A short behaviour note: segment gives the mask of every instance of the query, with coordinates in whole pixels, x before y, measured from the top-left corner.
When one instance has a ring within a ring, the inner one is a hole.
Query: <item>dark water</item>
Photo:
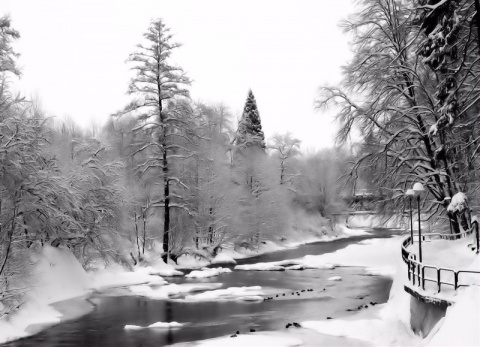
[[[83,317],[57,325],[29,338],[10,343],[8,346],[161,346],[174,343],[198,340],[232,334],[238,330],[243,333],[252,328],[257,331],[285,329],[287,322],[324,319],[328,316],[335,318],[353,314],[345,309],[353,309],[374,300],[379,303],[386,302],[392,282],[387,277],[366,275],[362,268],[350,267],[342,267],[331,270],[313,270],[274,272],[238,271],[206,279],[170,279],[170,283],[223,283],[222,288],[245,286],[259,286],[275,299],[261,302],[243,302],[231,301],[209,302],[186,302],[178,300],[155,300],[134,296],[120,296],[98,295],[91,299],[96,309]],[[281,251],[240,261],[242,264],[298,258],[308,254],[321,254],[335,251],[363,239],[374,237],[389,237],[391,232],[377,230],[374,235],[305,245],[296,249]],[[164,322],[174,321],[185,323],[183,327],[172,329],[158,329],[124,330],[125,325],[133,325],[146,326],[159,321]],[[342,281],[327,281],[331,276],[342,276]],[[291,295],[292,291],[298,291],[301,295]],[[300,291],[312,288],[313,292]]]

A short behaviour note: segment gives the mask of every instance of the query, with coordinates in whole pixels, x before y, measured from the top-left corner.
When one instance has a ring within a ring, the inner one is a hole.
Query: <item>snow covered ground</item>
[[[33,285],[29,295],[29,300],[21,309],[4,319],[0,319],[0,343],[28,336],[39,331],[36,329],[32,330],[27,328],[32,325],[47,327],[61,322],[65,317],[50,304],[77,297],[88,297],[92,292],[114,287],[144,284],[160,286],[168,283],[158,274],[175,275],[182,274],[169,265],[157,263],[154,267],[138,267],[129,272],[119,266],[113,266],[94,273],[87,273],[69,250],[63,246],[55,247],[45,245],[40,253],[34,255],[32,261],[36,263],[33,272]]]
[[[308,256],[290,261],[254,264],[249,270],[254,270],[290,264],[297,264],[297,266],[324,266],[328,264],[339,266],[364,266],[368,272],[385,274],[394,278],[388,303],[372,306],[346,318],[301,322],[302,329],[297,332],[312,331],[317,335],[305,334],[290,335],[294,340],[285,339],[285,332],[271,332],[231,337],[226,337],[195,342],[186,345],[193,346],[232,346],[240,340],[239,345],[305,346],[322,345],[326,336],[343,338],[342,345],[351,345],[353,340],[355,345],[396,346],[480,346],[480,287],[461,288],[456,296],[456,303],[447,309],[446,316],[435,324],[431,332],[426,336],[416,335],[411,328],[411,318],[412,310],[410,302],[413,298],[403,290],[407,278],[406,267],[401,258],[401,246],[402,238],[396,237],[391,239],[377,239],[367,240],[332,253],[316,256]],[[443,242],[431,243],[425,247],[425,259],[431,262],[439,261],[443,265],[462,265],[469,269],[476,268],[479,263],[478,255],[472,254],[467,247],[471,240],[466,239],[447,244]],[[333,346],[338,340],[331,340]],[[424,324],[434,324],[433,320]],[[414,311],[413,314],[421,314]]]
[[[350,245],[335,252],[319,255],[308,255],[302,258],[286,260],[275,262],[267,262],[252,264],[235,266],[234,270],[257,271],[277,271],[292,270],[315,269],[332,269],[336,266],[357,266],[366,267],[367,272],[374,274],[379,274],[393,276],[395,272],[395,264],[396,260],[393,254],[400,256],[401,238],[398,237],[386,239],[371,239],[360,241],[359,243]]]

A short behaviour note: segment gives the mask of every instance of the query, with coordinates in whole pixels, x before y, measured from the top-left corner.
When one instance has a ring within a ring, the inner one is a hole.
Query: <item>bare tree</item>
[[[478,123],[478,109],[476,105],[479,97],[478,76],[478,57],[469,56],[467,65],[459,65],[463,71],[456,87],[456,115],[450,125],[451,134],[438,141],[433,138],[437,122],[441,117],[436,91],[437,78],[418,51],[423,40],[421,29],[416,23],[416,9],[407,7],[405,1],[395,0],[362,0],[360,10],[342,24],[353,37],[354,58],[345,68],[344,83],[339,87],[324,87],[320,89],[320,97],[317,101],[317,107],[322,108],[332,104],[340,108],[337,119],[341,125],[337,140],[345,144],[354,130],[358,128],[364,141],[364,147],[353,166],[349,177],[356,179],[364,168],[369,167],[373,184],[385,199],[378,204],[378,209],[394,214],[398,213],[398,207],[403,205],[403,192],[417,182],[422,182],[430,194],[422,202],[430,216],[440,213],[448,213],[456,231],[460,231],[457,219],[447,211],[449,200],[455,193],[469,188],[460,185],[461,177],[468,172],[467,165],[462,169],[458,164],[466,159],[460,159],[459,154],[463,148],[473,147],[476,140],[474,123]],[[460,24],[462,45],[467,45],[469,54],[473,54],[473,40],[469,39],[469,23],[466,16]],[[471,140],[465,141],[460,134],[468,128],[472,133]],[[479,154],[472,150],[469,161],[473,165]]]
[[[276,154],[280,162],[280,185],[284,184],[285,181],[286,171],[289,167],[288,163],[290,159],[296,156],[300,153],[300,147],[301,141],[297,139],[292,137],[290,133],[284,134],[275,134],[270,140],[268,147],[273,150]]]

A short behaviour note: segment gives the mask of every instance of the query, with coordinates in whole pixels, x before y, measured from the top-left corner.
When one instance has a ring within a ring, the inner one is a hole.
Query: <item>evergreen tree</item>
[[[235,140],[235,144],[239,147],[249,148],[250,147],[257,147],[262,149],[266,149],[265,138],[262,129],[261,122],[255,98],[251,89],[249,90],[243,113],[239,122]]]
[[[149,45],[138,45],[139,51],[130,55],[129,61],[136,65],[132,68],[136,73],[129,86],[129,93],[138,97],[115,116],[131,114],[137,118],[139,124],[134,131],[141,135],[139,144],[134,144],[139,147],[132,155],[144,155],[144,161],[138,165],[139,172],[144,178],[151,173],[155,176],[158,184],[163,187],[163,195],[151,203],[153,207],[162,207],[164,219],[163,236],[163,253],[162,258],[166,262],[171,249],[171,208],[177,208],[186,209],[182,196],[174,190],[185,186],[180,177],[175,174],[174,158],[182,160],[186,157],[178,152],[184,148],[175,142],[180,138],[189,138],[188,129],[190,125],[183,115],[184,104],[176,102],[179,96],[188,97],[188,91],[183,87],[191,82],[181,68],[169,64],[170,54],[181,45],[172,41],[172,34],[160,18],[151,22],[150,26],[144,36]]]

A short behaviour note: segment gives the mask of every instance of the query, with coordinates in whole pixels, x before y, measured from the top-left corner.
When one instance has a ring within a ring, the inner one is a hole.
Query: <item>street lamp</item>
[[[421,227],[420,206],[420,200],[421,194],[426,191],[425,190],[422,184],[418,182],[414,184],[412,189],[417,197],[418,220],[419,246],[419,261],[421,264],[422,260],[422,256],[421,239]]]
[[[412,197],[415,196],[415,191],[412,189],[408,189],[405,193],[405,195],[409,196],[410,214],[410,222],[411,236],[411,240],[412,244],[414,243],[413,232],[413,225],[412,206]]]

